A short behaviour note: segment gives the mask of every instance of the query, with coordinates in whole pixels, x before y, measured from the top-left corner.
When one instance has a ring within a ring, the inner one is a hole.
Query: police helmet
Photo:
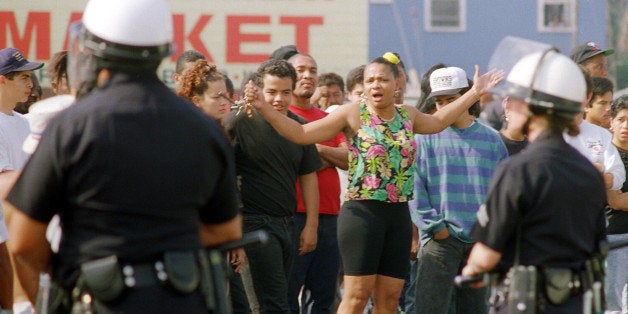
[[[582,71],[572,60],[553,49],[533,53],[525,56],[516,63],[508,75],[505,84],[492,89],[491,92],[500,96],[506,96],[520,99],[532,106],[543,108],[547,111],[567,116],[574,116],[583,110],[581,104],[586,100],[586,84]]]
[[[70,86],[77,91],[79,97],[93,89],[96,84],[96,76],[99,69],[104,68],[131,72],[152,71],[156,70],[162,59],[173,53],[173,29],[172,16],[166,0],[90,0],[87,4],[81,21],[75,23],[70,26],[70,33],[68,71]]]

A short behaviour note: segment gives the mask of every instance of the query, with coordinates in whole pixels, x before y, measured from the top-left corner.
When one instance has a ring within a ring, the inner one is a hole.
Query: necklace
[[[393,116],[391,118],[387,119],[386,119],[383,117],[378,115],[380,119],[381,120],[388,123],[393,121],[395,119],[396,115],[397,114],[393,114]]]
[[[368,109],[370,113],[374,114],[379,117],[380,120],[387,123],[391,122],[395,119],[396,115],[396,111],[393,107],[392,117],[387,119],[385,118],[373,109],[371,104]]]

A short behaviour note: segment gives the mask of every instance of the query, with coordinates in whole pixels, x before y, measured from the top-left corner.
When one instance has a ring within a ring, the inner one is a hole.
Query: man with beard
[[[336,166],[347,170],[348,162],[348,151],[343,134],[339,133],[333,138],[316,144],[317,150],[323,162],[323,166],[317,171],[320,204],[319,204],[317,249],[309,253],[298,251],[294,261],[289,288],[289,302],[293,313],[299,313],[299,292],[303,286],[304,290],[302,301],[302,313],[331,313],[336,291],[337,274],[340,262],[337,239],[337,218],[340,208],[340,184]],[[311,98],[317,87],[317,65],[313,57],[307,54],[297,53],[289,58],[288,62],[294,66],[297,76],[296,86],[293,92],[292,103],[288,110],[304,118],[308,122],[318,120],[329,114],[311,104]],[[298,183],[297,194],[298,204],[297,211],[294,217],[298,233],[306,227],[305,207],[301,195]]]

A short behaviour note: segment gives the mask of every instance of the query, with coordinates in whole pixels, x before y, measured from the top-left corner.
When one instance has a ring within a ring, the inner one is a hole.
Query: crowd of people
[[[292,45],[278,47],[236,91],[229,77],[197,50],[182,51],[176,63],[174,93],[154,74],[162,59],[173,53],[171,14],[164,0],[89,0],[81,21],[70,26],[69,49],[55,54],[46,66],[54,96],[43,100],[41,87],[32,72],[45,64],[29,61],[15,48],[0,49],[0,192],[3,214],[0,218],[0,313],[203,313],[508,313],[523,303],[531,313],[580,313],[589,311],[628,312],[628,248],[604,251],[604,240],[628,241],[628,97],[613,98],[614,85],[607,77],[605,57],[614,52],[589,43],[574,48],[569,58],[552,48],[525,56],[507,73],[494,69],[483,74],[477,66],[472,77],[459,67],[438,63],[423,75],[419,103],[405,104],[406,70],[399,54],[388,52],[346,73],[319,73],[316,58]],[[258,229],[267,232],[267,242],[221,251],[219,261],[205,249],[235,242]],[[483,121],[480,114],[488,102],[500,102],[500,122]],[[509,284],[523,279],[537,282],[531,294]],[[458,288],[453,281],[458,274],[470,282]],[[221,281],[228,281],[227,294],[219,288]],[[224,279],[215,267],[228,270]]]

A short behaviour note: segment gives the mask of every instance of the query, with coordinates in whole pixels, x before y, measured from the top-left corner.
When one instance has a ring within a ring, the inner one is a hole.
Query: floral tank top
[[[360,103],[360,115],[361,125],[356,135],[348,139],[349,145],[349,182],[345,200],[375,200],[389,202],[407,202],[412,198],[413,190],[414,166],[415,154],[417,147],[414,137],[412,122],[409,118],[407,110],[402,106],[396,106],[395,118],[389,122],[385,122],[377,115],[369,111],[364,103]]]

